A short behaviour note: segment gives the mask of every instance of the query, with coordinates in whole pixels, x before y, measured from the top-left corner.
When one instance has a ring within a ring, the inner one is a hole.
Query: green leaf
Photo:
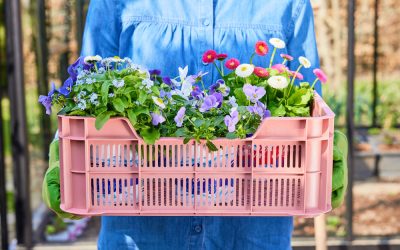
[[[160,95],[160,92],[158,86],[152,86],[151,89],[154,94],[158,96]]]
[[[112,113],[107,111],[105,112],[104,112],[100,114],[96,117],[95,124],[96,129],[99,130],[103,127],[105,123],[109,120]]]
[[[200,127],[204,124],[204,120],[198,119],[197,119],[193,121],[194,124],[197,128]]]
[[[242,89],[243,88],[238,88],[234,90],[234,94],[236,98],[238,105],[243,106],[248,104],[248,101],[246,96]]]
[[[103,103],[106,104],[108,100],[109,88],[111,84],[111,82],[110,81],[106,81],[102,84],[101,89],[101,94]]]
[[[176,100],[174,101],[186,102],[187,100],[182,97],[178,95],[172,95],[172,99]]]
[[[145,143],[150,144],[154,144],[156,140],[158,140],[160,137],[160,133],[159,129],[154,127],[149,127],[151,128],[141,130],[140,133],[143,138],[145,142]]]
[[[128,109],[127,112],[128,118],[130,121],[133,127],[134,125],[135,127],[137,120],[137,118],[135,113],[133,109]]]
[[[179,137],[183,137],[187,135],[185,128],[179,128],[177,131],[176,129],[175,136]]]
[[[213,119],[213,126],[217,127],[218,126],[222,123],[223,123],[224,119],[224,116],[220,116]]]
[[[149,116],[150,116],[150,112],[149,112],[148,108],[144,107],[137,107],[133,109],[136,116],[139,116],[141,114],[145,114]]]
[[[288,98],[287,102],[289,106],[300,105],[307,105],[310,101],[312,97],[312,93],[309,89],[301,88],[297,90]]]
[[[115,98],[113,101],[113,103],[112,103],[116,111],[120,112],[120,113],[124,112],[124,108],[125,109],[123,101],[119,98]]]
[[[183,143],[186,144],[192,139],[190,137],[186,137],[185,139],[184,137]]]
[[[236,134],[232,132],[228,132],[226,135],[226,138],[231,139],[236,139],[237,137],[237,135]]]
[[[146,101],[147,97],[147,93],[144,91],[140,91],[139,94],[138,101],[141,105],[142,104]]]
[[[216,151],[219,149],[215,146],[216,145],[211,142],[213,141],[207,140],[206,145],[210,151]]]
[[[282,105],[284,104],[281,104],[278,106],[271,105],[269,108],[271,112],[271,116],[276,117],[281,117],[285,116],[286,112],[286,110],[284,106]]]
[[[82,110],[79,109],[71,111],[68,115],[73,116],[85,116],[86,114],[86,112]]]

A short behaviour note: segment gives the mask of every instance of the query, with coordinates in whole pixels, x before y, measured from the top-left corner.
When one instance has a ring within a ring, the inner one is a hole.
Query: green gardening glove
[[[337,208],[343,203],[344,197],[346,193],[348,181],[347,154],[348,156],[348,144],[346,136],[341,132],[336,130],[334,133],[333,161],[332,187],[332,195],[331,200],[332,208]]]
[[[49,156],[49,167],[46,172],[43,182],[42,191],[42,195],[43,199],[47,206],[55,212],[59,217],[67,219],[81,219],[82,217],[62,211],[60,207],[61,200],[60,199],[60,175],[59,152],[59,140],[55,139],[50,145]]]

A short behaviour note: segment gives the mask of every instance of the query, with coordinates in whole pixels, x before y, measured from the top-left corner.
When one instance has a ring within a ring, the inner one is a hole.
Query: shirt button
[[[194,231],[198,233],[200,233],[202,230],[202,226],[201,225],[197,225],[194,227]]]
[[[205,26],[209,26],[210,24],[210,20],[208,19],[204,19],[203,22],[204,27]]]

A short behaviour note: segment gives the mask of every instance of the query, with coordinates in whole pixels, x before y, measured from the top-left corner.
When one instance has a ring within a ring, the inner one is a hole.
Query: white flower
[[[182,69],[180,66],[178,69],[181,82],[185,81],[186,78],[188,73],[188,66],[184,66],[186,67]]]
[[[109,93],[108,97],[111,98],[115,96],[114,93]]]
[[[85,110],[86,108],[86,101],[84,100],[80,100],[80,101],[77,105],[78,108],[82,110]]]
[[[311,67],[311,63],[306,57],[300,56],[299,59],[300,64],[304,66],[304,68],[309,68]]]
[[[97,102],[98,95],[96,93],[92,93],[90,96],[90,102],[94,104],[96,103],[94,102]]]
[[[237,101],[236,103],[236,98],[234,96],[230,96],[228,102],[232,107],[233,108],[237,108],[238,106]]]
[[[154,96],[152,96],[152,98],[155,104],[159,106],[160,108],[164,109],[166,107],[162,99],[158,97]]]
[[[267,81],[270,86],[276,89],[283,89],[287,87],[289,83],[288,82],[286,77],[282,76],[273,76],[269,78],[268,81]]]
[[[112,83],[116,88],[120,88],[124,86],[125,83],[123,79],[121,80],[114,79],[112,82]]]
[[[269,40],[270,44],[271,44],[276,48],[278,49],[282,49],[286,47],[286,45],[284,41],[278,38],[272,38]]]
[[[241,64],[236,68],[235,73],[240,77],[244,77],[244,78],[249,76],[253,73],[254,69],[254,65],[248,64]]]
[[[104,67],[100,67],[98,70],[98,74],[99,72],[100,74],[105,72],[106,71]]]
[[[86,80],[86,84],[91,84],[96,82],[96,80],[92,78],[87,78]]]
[[[94,63],[102,60],[102,57],[98,55],[94,56],[87,56],[84,58],[84,62],[87,63]]]
[[[144,87],[147,87],[145,88],[150,89],[154,84],[155,83],[151,80],[147,78],[145,79],[143,79],[142,83]]]
[[[110,62],[120,63],[123,62],[123,59],[119,58],[121,57],[115,56],[113,57],[111,57],[109,58]]]

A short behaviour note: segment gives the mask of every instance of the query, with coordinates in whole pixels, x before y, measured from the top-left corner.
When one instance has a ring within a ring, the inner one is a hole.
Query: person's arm
[[[82,44],[81,56],[94,55],[99,55],[103,57],[107,57],[114,56],[119,54],[119,44],[120,22],[119,13],[117,12],[118,4],[118,0],[91,0],[90,3],[85,28]],[[59,150],[59,145],[58,134],[56,131],[55,140],[51,143],[49,153],[49,166],[44,177],[42,191],[42,196],[45,204],[57,214],[60,218],[77,219],[81,218],[80,216],[68,213],[61,210],[60,206],[61,202],[60,191],[60,173]]]
[[[311,68],[306,69],[304,68],[300,71],[304,76],[304,80],[310,82],[314,81],[315,77],[312,71],[316,68],[319,68],[319,59],[315,35],[314,24],[314,16],[310,0],[301,0],[295,1],[296,3],[293,10],[292,19],[286,30],[286,34],[288,38],[288,43],[287,45],[288,53],[296,59],[289,63],[289,67],[293,70],[296,70],[299,65],[298,57],[304,56],[311,61]],[[315,86],[316,91],[321,95],[321,86],[319,82]]]
[[[98,55],[104,57],[119,56],[119,39],[121,31],[121,15],[119,9],[120,0],[91,0],[88,11],[86,21],[82,43],[81,56]]]

